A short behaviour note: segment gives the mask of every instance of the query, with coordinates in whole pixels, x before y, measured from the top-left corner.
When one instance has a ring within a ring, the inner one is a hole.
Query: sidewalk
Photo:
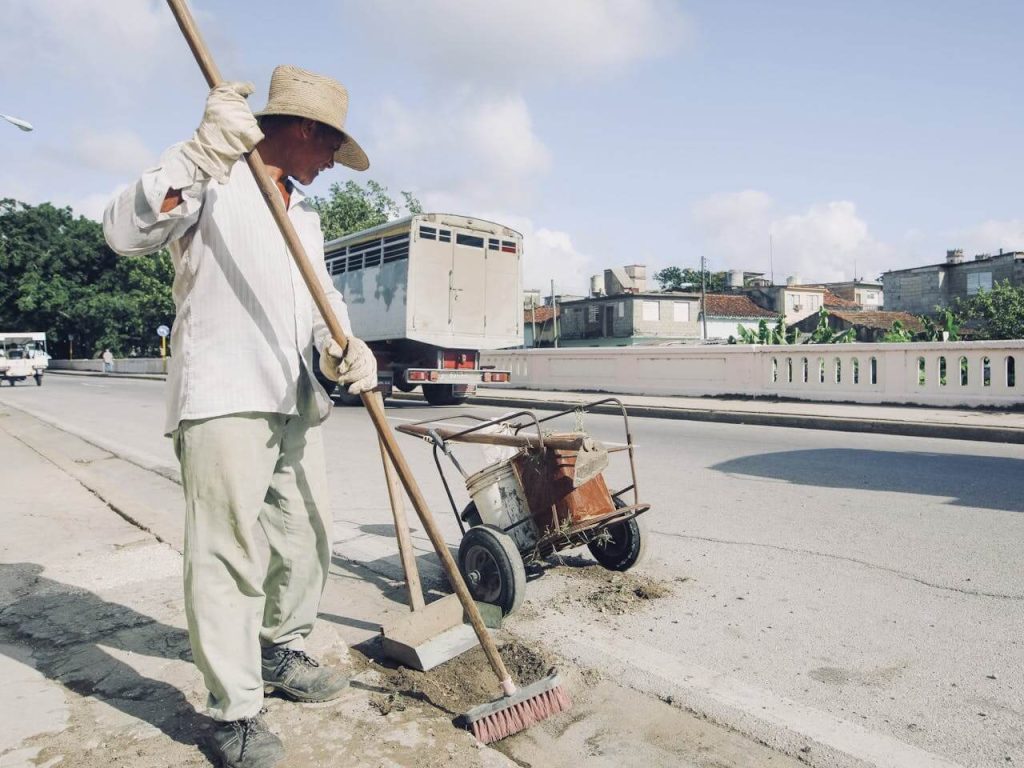
[[[176,519],[180,517],[180,488],[106,453],[13,410],[0,418],[0,484],[5,490],[4,535],[0,543],[0,669],[6,692],[0,699],[0,767],[69,765],[78,768],[107,768],[112,762],[140,768],[210,765],[201,743],[211,723],[204,713],[205,689],[191,662],[181,596],[180,533],[159,534],[173,493]],[[337,623],[320,621],[310,641],[313,653],[354,673],[352,687],[339,701],[305,707],[279,698],[267,698],[269,723],[285,742],[290,755],[281,768],[305,766],[475,766],[499,768],[515,765],[497,751],[478,745],[468,732],[452,727],[450,715],[424,701],[398,694],[387,670],[348,650]],[[361,596],[347,595],[359,613]],[[99,490],[106,499],[82,486],[83,481]],[[137,525],[124,519],[134,514]]]

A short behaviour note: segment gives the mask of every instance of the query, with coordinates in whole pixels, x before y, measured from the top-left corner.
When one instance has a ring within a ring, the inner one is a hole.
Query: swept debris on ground
[[[589,606],[601,613],[616,615],[627,614],[644,609],[650,601],[670,596],[674,593],[670,584],[639,573],[609,571],[581,558],[562,558],[560,563],[551,570],[573,581],[572,587],[566,590],[561,599],[575,604]]]

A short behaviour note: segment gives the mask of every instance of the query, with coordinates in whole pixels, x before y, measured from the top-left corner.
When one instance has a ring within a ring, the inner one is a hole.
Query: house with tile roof
[[[925,329],[921,318],[910,313],[897,311],[867,311],[830,308],[826,308],[828,326],[839,333],[850,328],[854,329],[856,340],[860,342],[878,342],[892,327],[895,321],[899,321],[905,329],[913,333],[919,333]],[[817,328],[819,320],[817,314],[805,318],[795,324],[800,333],[810,334]]]
[[[756,331],[761,320],[773,324],[779,315],[758,305],[746,294],[706,294],[703,315],[707,321],[707,340],[724,339],[737,335],[737,325]]]

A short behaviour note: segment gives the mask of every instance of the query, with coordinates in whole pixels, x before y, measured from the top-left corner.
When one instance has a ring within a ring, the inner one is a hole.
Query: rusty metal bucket
[[[603,477],[600,473],[578,487],[573,487],[577,450],[549,449],[542,452],[526,452],[512,458],[512,465],[524,490],[534,523],[541,536],[581,524],[592,518],[600,517],[614,511],[615,507]]]

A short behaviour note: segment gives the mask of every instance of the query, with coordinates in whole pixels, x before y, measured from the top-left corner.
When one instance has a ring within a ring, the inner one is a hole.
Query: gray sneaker
[[[285,751],[279,738],[268,730],[261,713],[255,717],[232,721],[218,722],[208,740],[208,745],[222,768],[271,768],[284,758]]]
[[[279,691],[293,700],[307,703],[324,702],[337,698],[349,684],[349,678],[339,672],[323,667],[304,652],[281,647],[263,648],[262,657],[262,674],[265,692]]]

